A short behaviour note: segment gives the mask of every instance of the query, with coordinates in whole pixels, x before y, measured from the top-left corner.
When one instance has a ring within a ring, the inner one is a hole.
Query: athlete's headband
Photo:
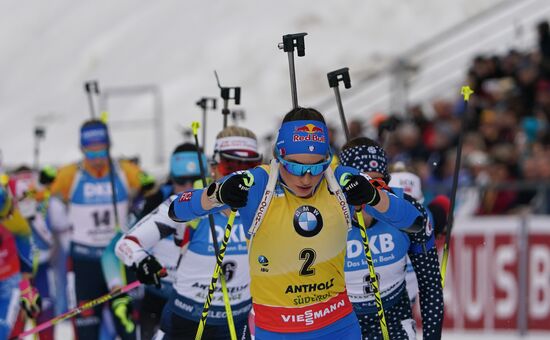
[[[100,122],[95,123],[83,126],[80,131],[80,143],[82,147],[87,147],[91,145],[98,144],[102,144],[109,145],[109,138],[107,129],[106,125]]]
[[[327,155],[329,151],[328,131],[326,125],[320,121],[306,120],[302,120],[298,121],[292,121],[283,123],[279,130],[279,132],[276,144],[276,148],[280,156],[284,157],[285,155],[296,154],[312,154]]]
[[[260,161],[262,157],[258,151],[257,141],[253,138],[241,136],[230,136],[226,137],[222,137],[217,139],[215,143],[213,159],[213,163],[220,163],[223,156],[224,159],[248,162],[255,162]]]
[[[376,172],[381,173],[384,177],[388,176],[387,165],[387,158],[385,152],[382,147],[374,145],[369,146],[363,145],[352,147],[342,151],[340,154],[340,161],[342,165],[352,167],[363,172]]]
[[[257,152],[258,148],[257,147],[257,142],[254,138],[239,136],[231,136],[227,137],[218,138],[215,143],[215,152],[221,152],[239,150]]]
[[[201,175],[199,164],[199,159],[196,151],[183,151],[172,154],[170,161],[170,173],[172,178],[185,177],[195,177]],[[205,167],[207,163],[206,157],[201,152],[202,162]]]

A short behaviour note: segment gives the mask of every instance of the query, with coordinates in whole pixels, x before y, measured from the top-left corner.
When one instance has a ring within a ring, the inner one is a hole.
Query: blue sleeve
[[[418,202],[413,200],[413,204],[422,212],[423,228],[414,233],[408,233],[411,243],[408,254],[416,274],[419,289],[420,307],[424,337],[426,339],[440,339],[442,330],[444,303],[439,261],[435,242],[433,228],[431,224],[429,211],[422,206]],[[409,198],[406,194],[404,198]]]
[[[406,229],[410,227],[420,215],[420,213],[411,203],[404,199],[397,196],[386,190],[384,190],[389,199],[389,207],[387,211],[383,213],[380,212],[371,206],[365,205],[365,211],[376,219],[383,221],[394,227],[401,229]],[[335,170],[336,179],[339,183],[339,178],[346,173],[350,173],[354,175],[360,174],[360,172],[355,168],[343,166],[338,166]],[[350,207],[350,211],[353,211],[353,207]]]
[[[209,213],[214,213],[228,208],[225,206],[217,207],[207,211],[202,208],[201,200],[202,192],[207,189],[194,189],[178,194],[175,200],[171,204],[170,212],[174,215],[169,216],[178,222],[187,222],[206,215]]]
[[[337,182],[339,183],[340,179],[341,176],[347,173],[351,173],[353,175],[357,175],[361,173],[356,169],[352,167],[345,166],[339,165],[334,170],[334,174]]]
[[[190,221],[210,213],[215,213],[228,208],[226,205],[209,210],[203,210],[201,200],[202,192],[206,189],[199,189],[197,190],[192,190],[178,194],[177,198],[172,203],[171,212],[172,218],[180,222]],[[254,176],[254,183],[249,192],[247,205],[239,210],[246,233],[250,227],[253,217],[260,202],[268,181],[268,173],[262,167],[257,167],[248,171]],[[233,175],[228,175],[217,182],[222,182],[228,177]]]
[[[411,203],[404,199],[398,197],[392,193],[384,190],[389,199],[389,207],[386,212],[382,213],[370,206],[366,205],[365,207],[365,211],[377,219],[385,222],[394,227],[401,229],[406,229],[412,226],[415,222],[415,221],[421,214]]]
[[[14,235],[17,249],[19,257],[19,260],[21,268],[21,272],[26,273],[33,273],[33,247],[29,236],[19,235]]]
[[[101,257],[101,264],[104,277],[106,281],[107,286],[111,289],[116,285],[123,285],[127,284],[125,276],[122,271],[124,267],[120,260],[118,258],[115,253],[115,246],[118,241],[124,235],[118,231],[109,244],[105,249]]]

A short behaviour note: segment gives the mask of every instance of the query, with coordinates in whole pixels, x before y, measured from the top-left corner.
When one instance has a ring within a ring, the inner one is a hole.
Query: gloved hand
[[[21,306],[24,310],[29,318],[36,318],[41,310],[41,298],[36,288],[32,286],[28,278],[24,278],[19,282]]]
[[[112,301],[111,307],[115,316],[117,317],[124,329],[127,334],[133,333],[135,329],[135,324],[132,318],[132,307],[131,302],[132,300],[130,296],[125,294],[118,297]]]
[[[450,201],[448,197],[444,195],[438,195],[429,203],[428,208],[432,215],[435,234],[436,237],[446,232],[448,217],[450,210]]]
[[[248,172],[243,172],[241,173],[237,173],[229,177],[222,183],[213,182],[207,189],[207,196],[215,205],[219,206],[224,204],[234,209],[244,207],[247,203],[249,190],[253,183],[253,176]]]
[[[142,192],[146,192],[154,188],[155,184],[155,177],[145,172],[141,172],[138,177],[140,182]]]
[[[376,188],[370,183],[368,179],[361,175],[344,174],[340,180],[340,183],[343,187],[344,191],[346,194],[346,200],[350,205],[355,206],[360,206],[364,204],[367,204],[371,206],[375,206],[380,200],[380,194]]]
[[[153,284],[158,288],[161,288],[161,278],[167,276],[166,270],[157,260],[154,256],[149,255],[138,264],[132,267],[136,273],[138,280],[142,283],[150,285]]]

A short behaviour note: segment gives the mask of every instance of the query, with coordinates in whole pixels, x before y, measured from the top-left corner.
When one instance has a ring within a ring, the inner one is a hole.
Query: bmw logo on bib
[[[296,231],[299,235],[306,237],[312,237],[318,234],[321,230],[323,226],[323,222],[322,217],[319,211],[315,208],[311,206],[306,205],[300,207],[295,211],[293,220],[293,224]]]

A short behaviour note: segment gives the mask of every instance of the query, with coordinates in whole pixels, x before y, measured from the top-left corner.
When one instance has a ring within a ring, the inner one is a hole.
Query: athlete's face
[[[93,168],[100,169],[108,166],[107,148],[107,144],[93,144],[82,148],[86,162]]]
[[[214,179],[217,180],[234,172],[247,170],[255,167],[261,164],[259,161],[249,161],[229,160],[222,157],[219,162],[211,165],[211,174]]]
[[[289,173],[282,165],[280,168],[280,176],[288,187],[297,197],[309,197],[312,195],[315,188],[320,181],[323,174],[313,176],[309,173],[307,173],[303,176],[296,176]],[[322,162],[327,158],[323,156],[315,154],[295,154],[293,155],[288,155],[284,157],[285,160],[297,163],[306,164],[314,164]]]

